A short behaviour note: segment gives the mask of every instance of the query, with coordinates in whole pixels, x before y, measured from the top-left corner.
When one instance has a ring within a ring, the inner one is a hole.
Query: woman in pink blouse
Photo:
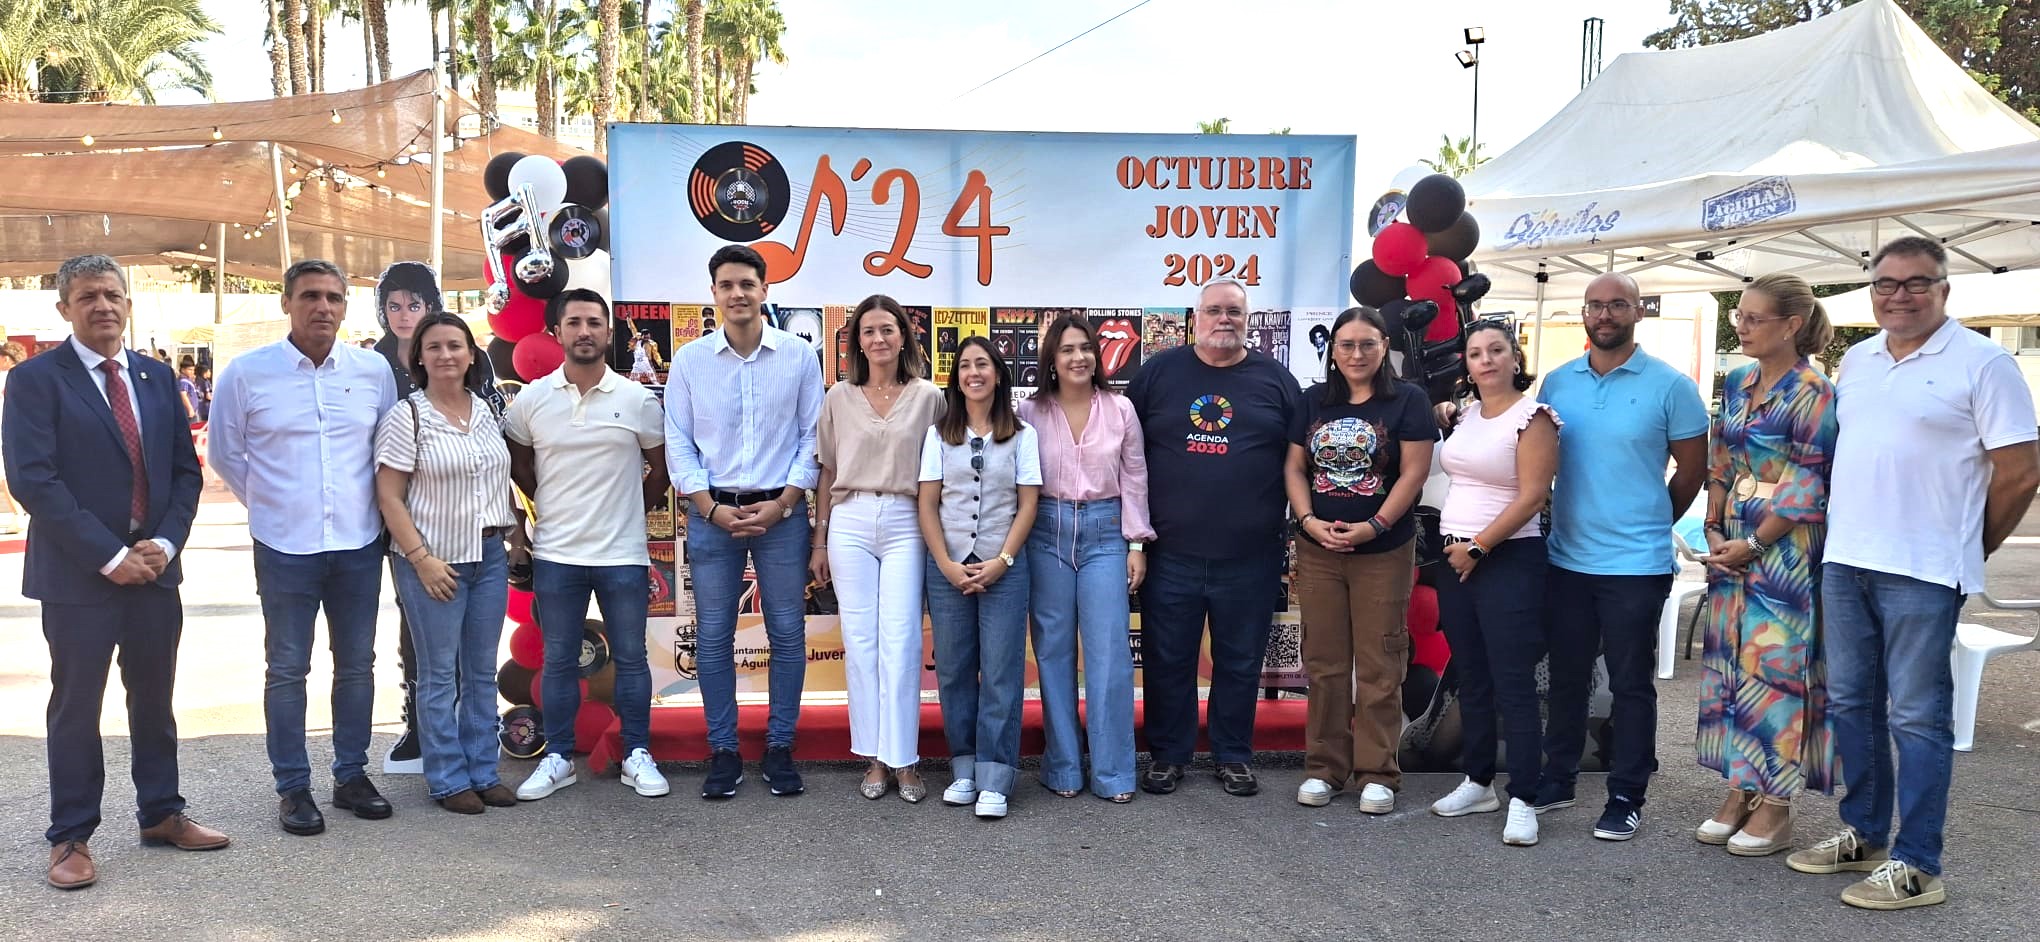
[[[1031,638],[1037,661],[1046,739],[1040,777],[1044,786],[1067,798],[1077,795],[1085,785],[1080,744],[1088,737],[1091,792],[1119,804],[1132,800],[1135,780],[1132,671],[1128,633],[1130,596],[1146,575],[1143,543],[1155,536],[1148,519],[1146,468],[1141,430],[1131,403],[1108,388],[1099,368],[1096,334],[1083,316],[1063,316],[1049,325],[1040,348],[1040,390],[1018,406],[1021,419],[1037,430],[1043,478],[1036,520],[1028,544],[1032,606]],[[1078,730],[1075,674],[1081,648],[1086,706],[1083,734]]]

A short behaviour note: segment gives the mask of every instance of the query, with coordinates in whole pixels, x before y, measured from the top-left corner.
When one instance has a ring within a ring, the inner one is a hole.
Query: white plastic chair
[[[1657,648],[1657,679],[1673,678],[1675,662],[1673,651],[1677,643],[1678,617],[1681,606],[1688,597],[1705,594],[1707,587],[1704,577],[1701,581],[1682,579],[1676,580],[1661,612]],[[1675,523],[1672,533],[1674,546],[1678,556],[1688,561],[1699,563],[1702,553],[1695,550],[1695,546],[1705,548],[1704,523],[1699,515],[1690,513]],[[1696,501],[1696,507],[1703,506]]]
[[[1966,752],[1973,751],[1973,740],[1983,672],[1989,660],[2000,655],[2020,651],[2040,651],[2040,635],[2028,637],[1973,623],[1959,623],[1951,653],[1954,688],[1953,720],[1954,750]],[[1998,600],[1986,593],[1977,593],[1976,598],[1988,607],[2000,610],[2040,610],[2040,600]]]

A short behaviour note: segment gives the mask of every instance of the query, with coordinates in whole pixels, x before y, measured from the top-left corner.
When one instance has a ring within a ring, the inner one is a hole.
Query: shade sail
[[[1951,276],[1947,312],[1970,327],[2040,326],[2040,269],[1997,274],[1981,273]],[[1834,326],[1877,328],[1871,306],[1871,288],[1865,287],[1823,299],[1821,303]]]

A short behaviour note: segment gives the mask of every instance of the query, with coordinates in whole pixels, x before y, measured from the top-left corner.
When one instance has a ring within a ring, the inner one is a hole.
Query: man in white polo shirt
[[[1844,903],[1883,911],[1943,903],[1941,856],[1952,762],[1952,681],[1949,654],[1964,596],[1984,589],[1984,559],[2016,528],[2040,485],[2040,452],[2033,399],[2009,352],[1945,315],[1949,290],[1945,250],[1936,241],[1910,236],[1885,245],[1872,260],[1872,309],[1882,332],[1847,351],[1836,383],[1840,432],[1834,457],[1821,592],[1829,695],[1846,792],[1839,808],[1844,830],[1787,860],[1800,872],[1868,871],[1870,876],[1842,891]],[[1894,843],[1889,825],[1895,800],[1900,823]],[[1903,776],[1893,775],[1894,745]]]
[[[645,509],[666,494],[668,483],[662,407],[650,390],[607,367],[612,328],[608,303],[592,289],[563,291],[547,304],[546,327],[564,347],[565,359],[559,370],[533,381],[508,409],[504,424],[512,459],[512,481],[535,501],[537,526],[532,548],[534,608],[545,641],[541,689],[548,753],[516,793],[521,800],[538,800],[576,781],[572,762],[576,718],[581,702],[579,664],[584,622],[591,592],[601,611],[615,677],[614,705],[619,715],[626,754],[621,782],[647,797],[668,795],[670,788],[649,751],[651,686],[645,634],[649,603],[649,558],[645,530]]]

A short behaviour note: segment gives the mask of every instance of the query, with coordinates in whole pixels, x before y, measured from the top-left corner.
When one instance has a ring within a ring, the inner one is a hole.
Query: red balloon
[[[506,608],[506,617],[519,626],[536,624],[533,606],[534,600],[532,592],[511,586],[508,590],[508,600]]]
[[[1374,239],[1372,246],[1372,257],[1378,268],[1385,274],[1392,276],[1408,276],[1425,260],[1428,249],[1425,234],[1411,223],[1395,222],[1384,228]]]
[[[543,671],[539,670],[533,677],[530,687],[531,705],[543,710]],[[585,703],[589,698],[589,685],[587,680],[583,679],[578,681],[580,697]]]
[[[512,361],[515,372],[528,383],[559,369],[564,360],[564,351],[556,339],[547,333],[540,332],[527,335],[516,342],[513,350]]]
[[[1447,257],[1433,256],[1423,260],[1407,278],[1407,296],[1412,300],[1432,300],[1440,306],[1440,314],[1426,329],[1425,342],[1435,342],[1450,339],[1458,333],[1460,327],[1456,302],[1450,291],[1462,278],[1457,263]]]
[[[512,660],[521,666],[536,671],[543,668],[543,638],[536,624],[525,623],[518,626],[511,634],[508,647]]]
[[[577,752],[587,752],[597,743],[616,720],[618,716],[609,705],[585,698],[575,719],[574,733]]]

